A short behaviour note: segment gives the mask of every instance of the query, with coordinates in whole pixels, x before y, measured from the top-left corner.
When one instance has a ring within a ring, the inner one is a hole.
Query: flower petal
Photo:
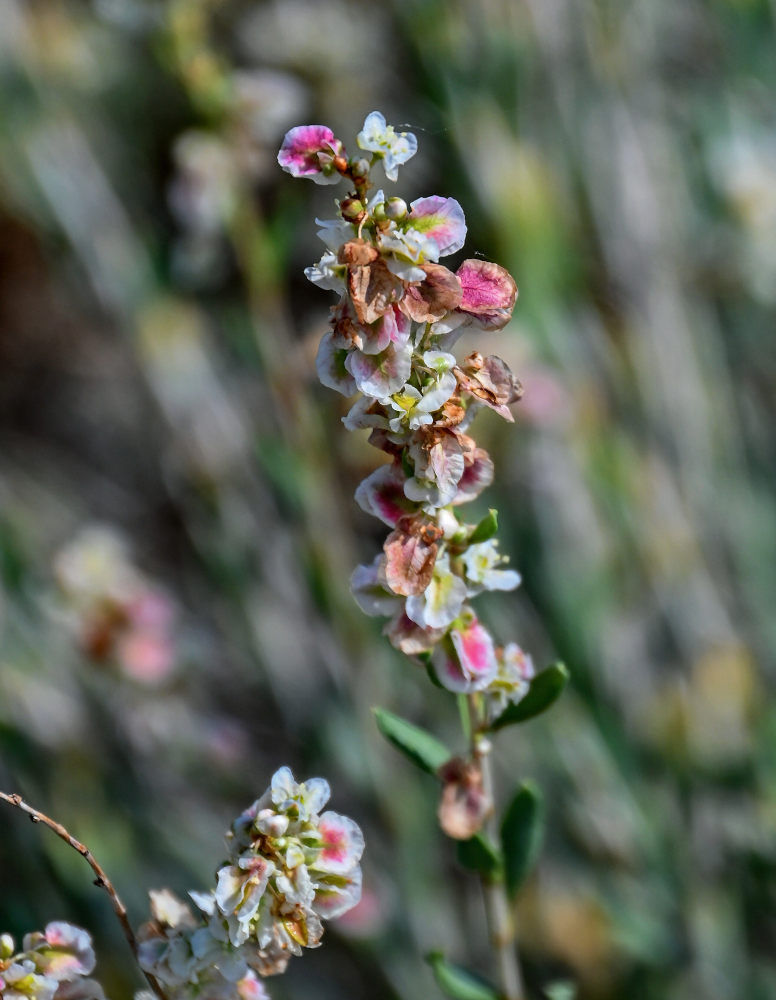
[[[402,388],[411,373],[412,349],[409,343],[401,347],[391,344],[385,351],[375,355],[366,355],[358,351],[352,351],[345,360],[345,367],[352,376],[359,391],[372,398],[384,399]]]
[[[431,196],[412,201],[409,221],[412,227],[433,240],[437,244],[440,256],[455,253],[464,245],[467,231],[463,209],[455,199],[436,196]]]
[[[329,811],[321,815],[318,826],[318,831],[322,838],[321,853],[310,866],[316,870],[337,874],[348,874],[353,869],[360,859],[364,849],[364,836],[359,826],[349,818]]]
[[[493,641],[488,631],[482,626],[474,615],[470,614],[466,622],[451,630],[449,636],[432,654],[432,664],[439,680],[445,687],[457,692],[469,692],[483,690],[497,674],[498,666]]]
[[[406,477],[398,462],[381,466],[360,483],[355,493],[355,500],[365,512],[377,517],[390,527],[394,527],[401,518],[417,512],[417,505],[405,496],[404,487]]]
[[[316,913],[325,919],[331,919],[340,916],[357,904],[361,897],[362,881],[362,873],[359,865],[347,877],[341,876],[330,876],[319,881],[313,906]]]
[[[372,564],[357,566],[352,575],[350,581],[351,591],[358,605],[365,614],[372,616],[388,616],[394,614],[397,608],[397,603],[400,599],[386,589],[385,580],[382,570],[384,558],[382,553],[376,556]]]
[[[517,296],[517,287],[515,281],[506,269],[497,264],[477,259],[468,259],[463,262],[456,272],[462,287],[462,298],[459,310],[475,318],[478,325],[490,330],[501,329],[510,319]]]
[[[339,172],[329,170],[324,172],[324,168],[331,163],[334,157],[342,153],[342,144],[326,126],[318,125],[307,125],[294,127],[286,134],[277,157],[279,165],[294,177],[307,177],[320,184],[336,183],[340,178]]]
[[[459,615],[466,597],[466,583],[450,571],[449,557],[444,555],[436,560],[434,576],[423,594],[408,597],[405,606],[407,616],[423,628],[444,628],[450,625]]]
[[[336,347],[333,342],[333,334],[330,330],[322,337],[316,359],[316,367],[319,379],[323,385],[333,389],[346,397],[354,395],[357,390],[357,385],[347,366],[350,355],[348,350]]]
[[[457,505],[467,503],[476,498],[486,488],[491,485],[494,477],[494,464],[485,449],[477,448],[471,457],[471,461],[465,466],[463,474],[458,484],[458,489],[451,503]]]

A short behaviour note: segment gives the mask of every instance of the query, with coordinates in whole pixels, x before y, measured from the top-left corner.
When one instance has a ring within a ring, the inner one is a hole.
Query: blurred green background
[[[292,181],[274,163],[282,133],[298,123],[327,122],[350,147],[366,113],[376,108],[418,134],[420,149],[395,188],[403,196],[454,195],[470,224],[466,250],[507,265],[522,290],[509,327],[462,343],[504,356],[526,386],[514,428],[483,415],[476,432],[496,459],[497,479],[476,510],[501,508],[502,546],[525,577],[520,591],[477,604],[502,641],[518,640],[542,664],[561,656],[572,670],[572,687],[553,713],[499,739],[502,787],[530,775],[545,789],[549,808],[546,848],[518,906],[521,945],[533,997],[553,978],[577,980],[580,1000],[770,1000],[776,997],[776,806],[774,409],[776,377],[776,2],[769,0],[398,0],[377,5],[340,0],[2,0],[0,13],[0,784],[56,816],[91,846],[126,898],[134,921],[144,919],[148,887],[206,888],[221,857],[221,832],[282,764],[331,780],[334,808],[355,817],[366,832],[365,903],[270,988],[276,1000],[355,997],[412,1000],[438,995],[421,956],[432,948],[489,971],[480,893],[435,827],[436,788],[378,740],[369,707],[380,703],[456,741],[454,703],[390,648],[347,593],[352,566],[377,552],[384,529],[357,509],[351,493],[378,461],[362,437],[340,427],[346,403],[316,383],[313,360],[330,303],[301,273],[320,253],[313,216],[331,216],[335,190]],[[80,857],[9,809],[0,814],[0,928],[19,935],[58,918],[82,923],[96,934],[105,989],[117,1000],[141,985],[114,920]],[[97,573],[86,550],[96,524],[124,539],[124,586],[164,606],[120,647],[93,629],[71,574]]]

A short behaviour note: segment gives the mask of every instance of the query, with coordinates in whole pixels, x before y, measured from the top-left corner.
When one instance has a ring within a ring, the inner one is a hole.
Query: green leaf
[[[437,983],[444,994],[456,1000],[499,1000],[498,992],[484,979],[458,966],[448,962],[440,952],[432,952],[426,957],[431,966]]]
[[[563,663],[557,663],[540,672],[532,681],[528,692],[520,702],[509,705],[501,715],[488,727],[494,731],[509,725],[524,722],[544,712],[552,706],[562,693],[569,679],[569,672]]]
[[[490,539],[496,534],[498,527],[498,513],[496,509],[489,509],[488,513],[477,525],[472,532],[468,540],[469,544],[476,544],[484,542]]]
[[[548,1000],[575,1000],[577,993],[576,985],[569,981],[557,981],[545,987],[544,993]]]
[[[538,855],[543,837],[544,823],[544,811],[541,793],[532,783],[524,782],[520,787],[504,815],[501,831],[504,860],[504,868],[505,882],[508,894],[513,897],[529,872]]]
[[[373,708],[377,726],[381,733],[412,762],[422,770],[435,776],[439,768],[451,758],[452,754],[444,744],[431,734],[385,709]]]
[[[487,878],[497,877],[498,873],[502,870],[503,860],[497,847],[482,833],[478,833],[468,840],[458,841],[457,850],[458,861],[464,867],[477,872]]]

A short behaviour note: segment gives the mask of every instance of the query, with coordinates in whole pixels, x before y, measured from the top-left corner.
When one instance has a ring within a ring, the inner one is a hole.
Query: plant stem
[[[129,921],[126,908],[104,870],[88,848],[69,833],[63,825],[27,804],[19,794],[15,793],[8,794],[0,791],[0,799],[28,814],[33,823],[43,823],[83,857],[91,867],[95,875],[94,884],[108,893],[115,914],[121,925],[123,932],[136,960],[138,951],[136,937]],[[144,971],[142,971],[150,987],[160,1000],[166,1000],[166,996],[156,978]]]
[[[503,1000],[524,1000],[525,996],[523,978],[516,946],[516,929],[502,874],[495,877],[481,876],[481,880],[491,945],[498,972],[500,990]],[[499,843],[499,830],[495,807],[494,780],[491,755],[492,743],[478,731],[478,714],[474,697],[470,696],[469,703],[471,724],[473,757],[479,766],[483,784],[483,792],[493,805],[485,826],[485,831],[494,845]]]

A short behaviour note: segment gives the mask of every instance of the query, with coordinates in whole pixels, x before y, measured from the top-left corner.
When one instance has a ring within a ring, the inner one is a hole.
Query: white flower
[[[430,238],[413,228],[400,230],[393,223],[390,228],[378,232],[376,240],[378,248],[383,256],[390,271],[404,281],[425,281],[426,274],[419,265],[427,261],[437,262],[439,254],[437,244]]]
[[[361,149],[381,155],[386,176],[389,180],[396,181],[398,177],[398,167],[408,161],[417,152],[417,139],[412,133],[396,132],[393,126],[388,126],[384,117],[380,112],[374,111],[366,117],[362,131],[357,135],[357,144]]]
[[[459,616],[466,597],[466,586],[463,580],[451,572],[448,553],[442,553],[436,560],[432,580],[422,595],[411,596],[406,599],[406,614],[409,619],[424,628],[446,628]]]
[[[355,236],[356,230],[352,224],[340,218],[331,220],[323,220],[316,218],[314,222],[321,227],[317,233],[318,236],[330,251],[338,251],[341,246]]]
[[[346,288],[346,277],[347,269],[345,265],[339,263],[337,256],[333,251],[327,251],[322,257],[318,263],[307,267],[304,272],[309,281],[325,289],[343,293]]]
[[[531,679],[535,676],[535,669],[531,657],[527,654],[515,643],[510,643],[502,650],[497,651],[497,659],[498,667],[496,675],[485,690],[487,715],[490,723],[499,717],[510,703],[517,703],[528,693]]]
[[[508,560],[498,552],[496,539],[470,546],[463,557],[467,582],[469,583],[468,596],[473,596],[485,590],[509,591],[516,588],[521,582],[521,575],[513,570],[505,570],[497,568]]]

